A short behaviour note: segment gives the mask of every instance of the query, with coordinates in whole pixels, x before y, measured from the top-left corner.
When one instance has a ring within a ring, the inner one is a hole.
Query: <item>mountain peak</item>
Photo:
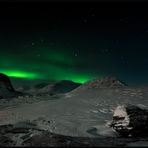
[[[74,90],[74,91],[79,90],[95,89],[102,88],[119,88],[127,86],[128,85],[123,82],[117,79],[116,77],[108,76],[109,77],[100,78],[102,79],[97,78],[89,81],[85,83],[79,87]]]

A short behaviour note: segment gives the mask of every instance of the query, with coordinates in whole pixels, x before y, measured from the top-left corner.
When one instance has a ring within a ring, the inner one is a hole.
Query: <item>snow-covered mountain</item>
[[[65,93],[69,92],[73,90],[81,85],[80,83],[76,83],[71,81],[66,80],[62,80],[62,81],[53,82],[49,83],[41,83],[36,85],[32,88],[29,90],[28,91],[29,93],[38,94],[58,94]]]
[[[94,89],[105,88],[121,88],[127,86],[127,84],[126,84],[114,77],[107,77],[100,79],[98,78],[87,82],[80,86],[74,90],[73,91],[73,92],[86,91],[90,89]]]

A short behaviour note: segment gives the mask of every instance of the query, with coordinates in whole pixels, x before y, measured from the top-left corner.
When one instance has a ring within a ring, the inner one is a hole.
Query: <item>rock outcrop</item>
[[[148,136],[148,110],[143,108],[137,107],[139,106],[130,105],[127,105],[123,106],[119,106],[115,109],[112,121],[110,125],[119,135],[127,137],[131,136],[134,137],[139,137]]]
[[[20,92],[15,91],[8,76],[4,74],[0,73],[0,98],[14,97],[15,96],[22,95],[22,93]]]
[[[12,86],[11,82],[8,76],[4,74],[0,73],[0,89],[5,89],[9,91],[10,92],[14,92],[15,91],[13,87]]]

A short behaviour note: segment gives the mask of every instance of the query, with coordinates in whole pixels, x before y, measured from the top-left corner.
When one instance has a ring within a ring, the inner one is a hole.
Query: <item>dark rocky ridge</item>
[[[6,89],[10,92],[15,92],[14,88],[13,88],[10,80],[9,77],[1,73],[0,74],[0,89]]]
[[[23,95],[23,93],[15,91],[8,76],[4,74],[0,73],[0,98],[15,97],[16,96]]]
[[[71,81],[63,80],[62,81],[55,83],[51,90],[51,92],[56,93],[64,93],[69,92],[78,87],[82,84],[78,83],[76,83]]]

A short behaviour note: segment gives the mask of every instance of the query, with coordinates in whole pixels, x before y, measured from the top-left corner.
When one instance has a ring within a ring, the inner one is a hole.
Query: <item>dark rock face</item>
[[[54,87],[51,89],[51,92],[56,93],[64,93],[69,92],[81,85],[80,83],[76,83],[71,81],[63,80],[62,81],[55,83]]]
[[[48,85],[48,83],[39,83],[41,84],[36,84],[34,87],[34,88],[39,89],[40,89]]]
[[[14,88],[13,88],[10,80],[9,77],[1,73],[0,74],[0,88],[8,90],[10,92],[15,92]]]
[[[126,105],[124,106],[118,106],[114,112],[113,119],[110,126],[118,133],[122,136],[129,137],[127,136],[139,137],[148,136],[148,110],[140,108],[140,107],[132,105]]]
[[[15,96],[22,95],[22,93],[20,92],[16,92],[13,87],[9,78],[9,77],[4,74],[0,73],[0,98],[14,97]]]

